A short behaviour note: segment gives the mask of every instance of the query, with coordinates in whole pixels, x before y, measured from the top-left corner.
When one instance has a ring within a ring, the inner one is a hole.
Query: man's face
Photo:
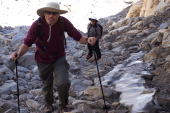
[[[55,12],[45,11],[44,14],[46,21],[50,26],[56,23],[60,15],[59,13]]]

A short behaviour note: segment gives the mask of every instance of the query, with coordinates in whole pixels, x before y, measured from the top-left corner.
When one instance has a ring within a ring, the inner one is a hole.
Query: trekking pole
[[[18,78],[18,69],[17,71],[18,60],[15,60],[16,70],[16,78],[17,86],[17,90],[18,102],[18,112],[20,113],[20,109],[19,96],[19,91]],[[14,56],[17,57],[17,55]]]
[[[104,64],[104,69],[106,70],[107,69],[106,62],[106,55],[104,47],[103,48],[103,52],[105,57]],[[103,42],[102,45],[104,45]]]
[[[104,94],[102,85],[99,71],[97,60],[96,56],[96,52],[94,51],[93,50],[94,54],[95,60],[97,68],[98,75],[101,89],[104,103],[104,105],[103,109],[106,109],[106,113],[109,113],[107,111],[108,107],[106,105]]]

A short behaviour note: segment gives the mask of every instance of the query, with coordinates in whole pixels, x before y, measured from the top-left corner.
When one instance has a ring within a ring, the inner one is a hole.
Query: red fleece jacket
[[[38,39],[38,31],[37,33],[38,27],[38,20],[35,21],[31,26],[25,39],[24,40],[24,44],[28,46],[29,47],[31,47],[33,43],[36,43],[37,48],[35,51],[35,59],[37,62],[46,63],[51,63],[55,61],[60,57],[66,56],[65,55],[65,49],[63,49],[62,50],[60,46],[62,45],[63,46],[62,48],[64,48],[64,44],[64,40],[63,40],[62,44],[61,44],[60,40],[61,36],[60,38],[62,28],[61,27],[59,19],[54,25],[50,26],[47,23],[44,17],[42,19],[42,27],[43,37],[42,35],[41,40],[41,42],[39,37]],[[79,41],[82,36],[78,31],[72,24],[69,20],[63,17],[64,21],[64,26],[65,30],[69,36],[73,38],[74,40]],[[54,54],[52,55],[45,53],[46,52],[52,52],[56,53],[57,52],[59,54]],[[44,44],[46,48],[45,50],[44,48]],[[42,43],[43,41],[43,45]],[[44,50],[45,52],[43,52]]]

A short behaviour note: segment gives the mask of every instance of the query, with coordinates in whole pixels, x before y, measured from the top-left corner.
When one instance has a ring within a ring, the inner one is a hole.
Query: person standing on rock
[[[62,19],[64,26],[64,31],[71,37],[75,40],[81,42],[79,43],[85,44],[90,43],[88,44],[93,45],[97,42],[95,37],[91,37],[87,38],[87,37],[81,35],[78,31],[67,18],[60,16],[60,14],[64,14],[68,12],[65,10],[61,10],[59,4],[55,2],[49,2],[46,6],[37,10],[37,14],[41,17],[41,23],[39,23],[37,19],[31,26],[25,39],[23,45],[22,44],[18,51],[11,54],[11,59],[16,60],[23,56],[34,43],[36,44],[35,57],[36,62],[37,60],[37,65],[39,70],[39,74],[43,84],[42,89],[44,96],[45,101],[45,105],[43,109],[46,113],[52,112],[54,109],[52,105],[54,100],[53,91],[53,83],[57,84],[57,87],[59,99],[59,113],[67,112],[68,110],[67,108],[69,93],[70,86],[71,84],[69,80],[68,73],[69,67],[65,57],[66,53],[65,52],[65,41],[63,37],[62,31],[63,29],[60,23]],[[39,24],[41,27],[41,31],[42,31],[41,35],[39,35],[38,30]]]
[[[101,59],[101,52],[99,46],[99,39],[101,38],[102,34],[102,30],[98,23],[98,20],[94,17],[90,18],[89,17],[90,23],[88,25],[87,29],[87,33],[88,37],[96,37],[97,41],[96,41],[95,45],[92,46],[91,44],[86,45],[88,46],[88,50],[89,50],[87,57],[86,55],[86,60],[90,59],[93,55],[93,52],[94,50],[97,56],[96,60],[99,61],[97,60]]]

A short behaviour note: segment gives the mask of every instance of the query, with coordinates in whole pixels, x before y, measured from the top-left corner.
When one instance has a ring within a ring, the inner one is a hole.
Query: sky
[[[73,24],[76,28],[81,30],[84,32],[86,32],[87,25],[89,22],[88,18],[95,16],[98,19],[105,17],[106,17],[117,14],[119,12],[124,8],[128,7],[130,5],[125,3],[124,4],[123,0],[56,0],[56,2],[60,3],[60,9],[67,10],[68,10],[68,13],[61,16],[64,16],[68,18]],[[48,0],[0,0],[0,13],[1,17],[0,20],[0,24],[2,27],[7,26],[12,26],[12,27],[24,25],[29,26],[33,23],[32,22],[38,18],[38,16],[36,13],[37,9],[38,9],[45,6],[46,3],[50,1]]]

